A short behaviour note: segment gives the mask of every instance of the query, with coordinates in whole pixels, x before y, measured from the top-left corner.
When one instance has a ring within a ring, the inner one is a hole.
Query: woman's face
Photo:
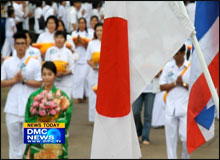
[[[44,82],[45,86],[49,86],[53,85],[54,81],[56,77],[57,76],[53,73],[55,72],[53,72],[49,69],[45,68],[44,67],[42,72],[42,76],[43,84]]]
[[[50,33],[54,33],[56,28],[56,24],[54,20],[53,19],[49,19],[47,25],[48,30]]]
[[[64,35],[59,35],[55,37],[55,44],[58,48],[62,48],[64,45],[66,40],[65,39],[63,36]]]
[[[85,23],[84,19],[80,19],[78,26],[80,31],[84,31],[86,27],[86,23]]]
[[[58,29],[56,30],[64,31],[64,27],[60,21],[58,23]]]
[[[96,23],[97,25],[98,21],[96,18],[92,18],[94,19],[91,19],[90,24],[91,28],[93,28],[94,30]]]
[[[95,31],[98,39],[101,40],[102,36],[102,32],[103,28],[102,26],[98,26],[96,29],[96,31]]]

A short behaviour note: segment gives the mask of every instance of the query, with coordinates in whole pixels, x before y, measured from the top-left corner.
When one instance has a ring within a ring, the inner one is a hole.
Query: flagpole
[[[196,36],[195,33],[196,33],[194,30],[194,32],[191,36],[196,52],[196,53],[198,57],[204,73],[207,83],[211,93],[213,99],[217,110],[217,113],[219,113],[219,98],[213,82],[210,74],[206,63],[200,47]]]
[[[210,74],[202,52],[197,38],[196,35],[196,31],[194,31],[191,35],[192,41],[196,51],[196,53],[198,57],[203,70],[204,74],[206,80],[210,91],[216,107],[218,115],[219,113],[219,98],[213,82]],[[187,13],[186,8],[183,2],[182,2],[180,6],[180,8],[184,11],[185,17],[186,15],[189,19],[189,17]]]

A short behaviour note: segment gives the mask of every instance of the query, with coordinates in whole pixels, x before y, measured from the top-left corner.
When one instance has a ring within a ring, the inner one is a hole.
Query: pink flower
[[[39,93],[34,99],[34,101],[38,101],[38,100],[42,99],[42,97]]]
[[[47,100],[48,98],[49,100],[53,98],[52,96],[52,92],[49,92],[47,96]]]
[[[37,112],[37,110],[33,107],[31,107],[30,111],[32,115],[35,115]]]
[[[51,116],[52,115],[55,115],[56,113],[56,109],[55,111],[54,109],[50,111]]]
[[[46,109],[47,109],[50,107],[48,106],[43,107]]]
[[[41,103],[45,104],[47,101],[45,98],[41,100]]]
[[[49,93],[45,90],[43,90],[42,93],[42,95],[47,95]]]
[[[40,110],[39,115],[41,116],[45,116],[46,115],[46,111],[44,110]]]
[[[50,101],[49,103],[49,107],[50,106],[54,107],[55,105],[56,104],[52,101]]]
[[[39,104],[38,100],[37,102],[36,100],[33,104],[34,107],[37,107]]]
[[[45,107],[43,103],[42,102],[39,106],[41,107],[39,108],[44,108]]]

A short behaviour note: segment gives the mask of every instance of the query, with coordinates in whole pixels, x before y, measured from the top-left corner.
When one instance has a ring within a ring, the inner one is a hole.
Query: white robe
[[[54,43],[55,43],[54,36],[54,34],[55,32],[51,34],[46,27],[46,31],[40,34],[38,38],[36,43],[51,43],[49,42]]]
[[[87,63],[86,56],[86,48],[85,48],[82,46],[76,46],[76,51],[79,55],[79,59],[76,62],[75,69],[74,67],[73,85],[72,94],[73,98],[77,99],[81,99],[85,96],[88,97],[88,84],[86,80],[87,74],[88,76],[89,67]],[[79,35],[82,37],[89,38],[89,36],[88,32],[84,31],[83,32],[79,31],[80,32],[74,31],[72,34],[72,38],[75,37],[77,37]]]
[[[95,118],[96,110],[96,94],[93,90],[93,88],[98,82],[98,71],[93,69],[92,67],[89,67],[89,73],[87,79],[89,86],[89,98],[88,96],[89,104],[89,120],[90,122],[94,122]],[[91,41],[88,46],[86,55],[87,59],[87,60],[91,60],[92,54],[95,52],[100,52],[101,48],[101,44],[100,40],[96,40],[98,39]]]

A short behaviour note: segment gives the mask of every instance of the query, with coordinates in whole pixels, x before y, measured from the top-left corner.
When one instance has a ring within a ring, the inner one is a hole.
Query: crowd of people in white
[[[28,57],[34,57],[40,64],[44,61],[60,61],[68,66],[64,72],[58,72],[55,82],[56,87],[65,91],[69,97],[76,99],[75,103],[84,103],[87,96],[88,98],[89,111],[88,118],[90,122],[94,122],[95,114],[96,95],[92,88],[97,85],[98,78],[99,63],[94,60],[100,55],[102,32],[104,17],[104,1],[98,1],[91,2],[81,1],[9,1],[6,3],[2,4],[2,17],[6,17],[5,30],[5,37],[4,44],[2,44],[1,55],[4,61],[2,65],[2,69],[1,80],[8,80],[14,77],[22,64],[34,62],[34,60],[27,62]],[[189,39],[184,46],[180,50],[150,83],[133,105],[134,117],[138,135],[143,144],[150,144],[149,134],[151,125],[156,128],[165,125],[167,144],[167,152],[169,158],[176,158],[177,131],[178,125],[181,139],[183,142],[183,149],[182,158],[189,158],[186,148],[186,112],[188,96],[188,83],[190,66],[189,64],[191,48],[187,46],[192,45]],[[13,36],[17,32],[25,32],[27,39],[27,46],[25,58],[13,62],[18,66],[11,66],[8,61],[12,57],[17,57],[17,52]],[[24,116],[24,113],[16,112],[10,110],[10,101],[13,101],[13,98],[21,99],[17,102],[23,105],[20,101],[25,101],[24,96],[30,92],[16,95],[19,97],[14,97],[15,90],[11,91],[12,97],[9,95],[12,99],[7,100],[5,112],[20,117]],[[27,90],[29,86],[27,82],[31,77],[40,80],[40,75],[26,75],[29,73],[34,73],[27,70],[22,70],[23,80],[19,90]],[[36,38],[36,42],[32,42],[29,19],[34,17],[34,31]],[[194,3],[190,3],[187,8],[189,12],[190,17],[194,17]],[[144,125],[142,126],[140,113],[144,103]],[[13,68],[11,73],[7,72],[6,64]],[[53,45],[44,50],[41,45],[48,45],[49,43]],[[173,97],[179,94],[178,100]],[[166,91],[170,91],[166,98]],[[10,121],[7,115],[6,121]],[[37,65],[31,67],[35,69]],[[19,124],[23,120],[18,120]],[[25,108],[25,104],[21,107]]]

